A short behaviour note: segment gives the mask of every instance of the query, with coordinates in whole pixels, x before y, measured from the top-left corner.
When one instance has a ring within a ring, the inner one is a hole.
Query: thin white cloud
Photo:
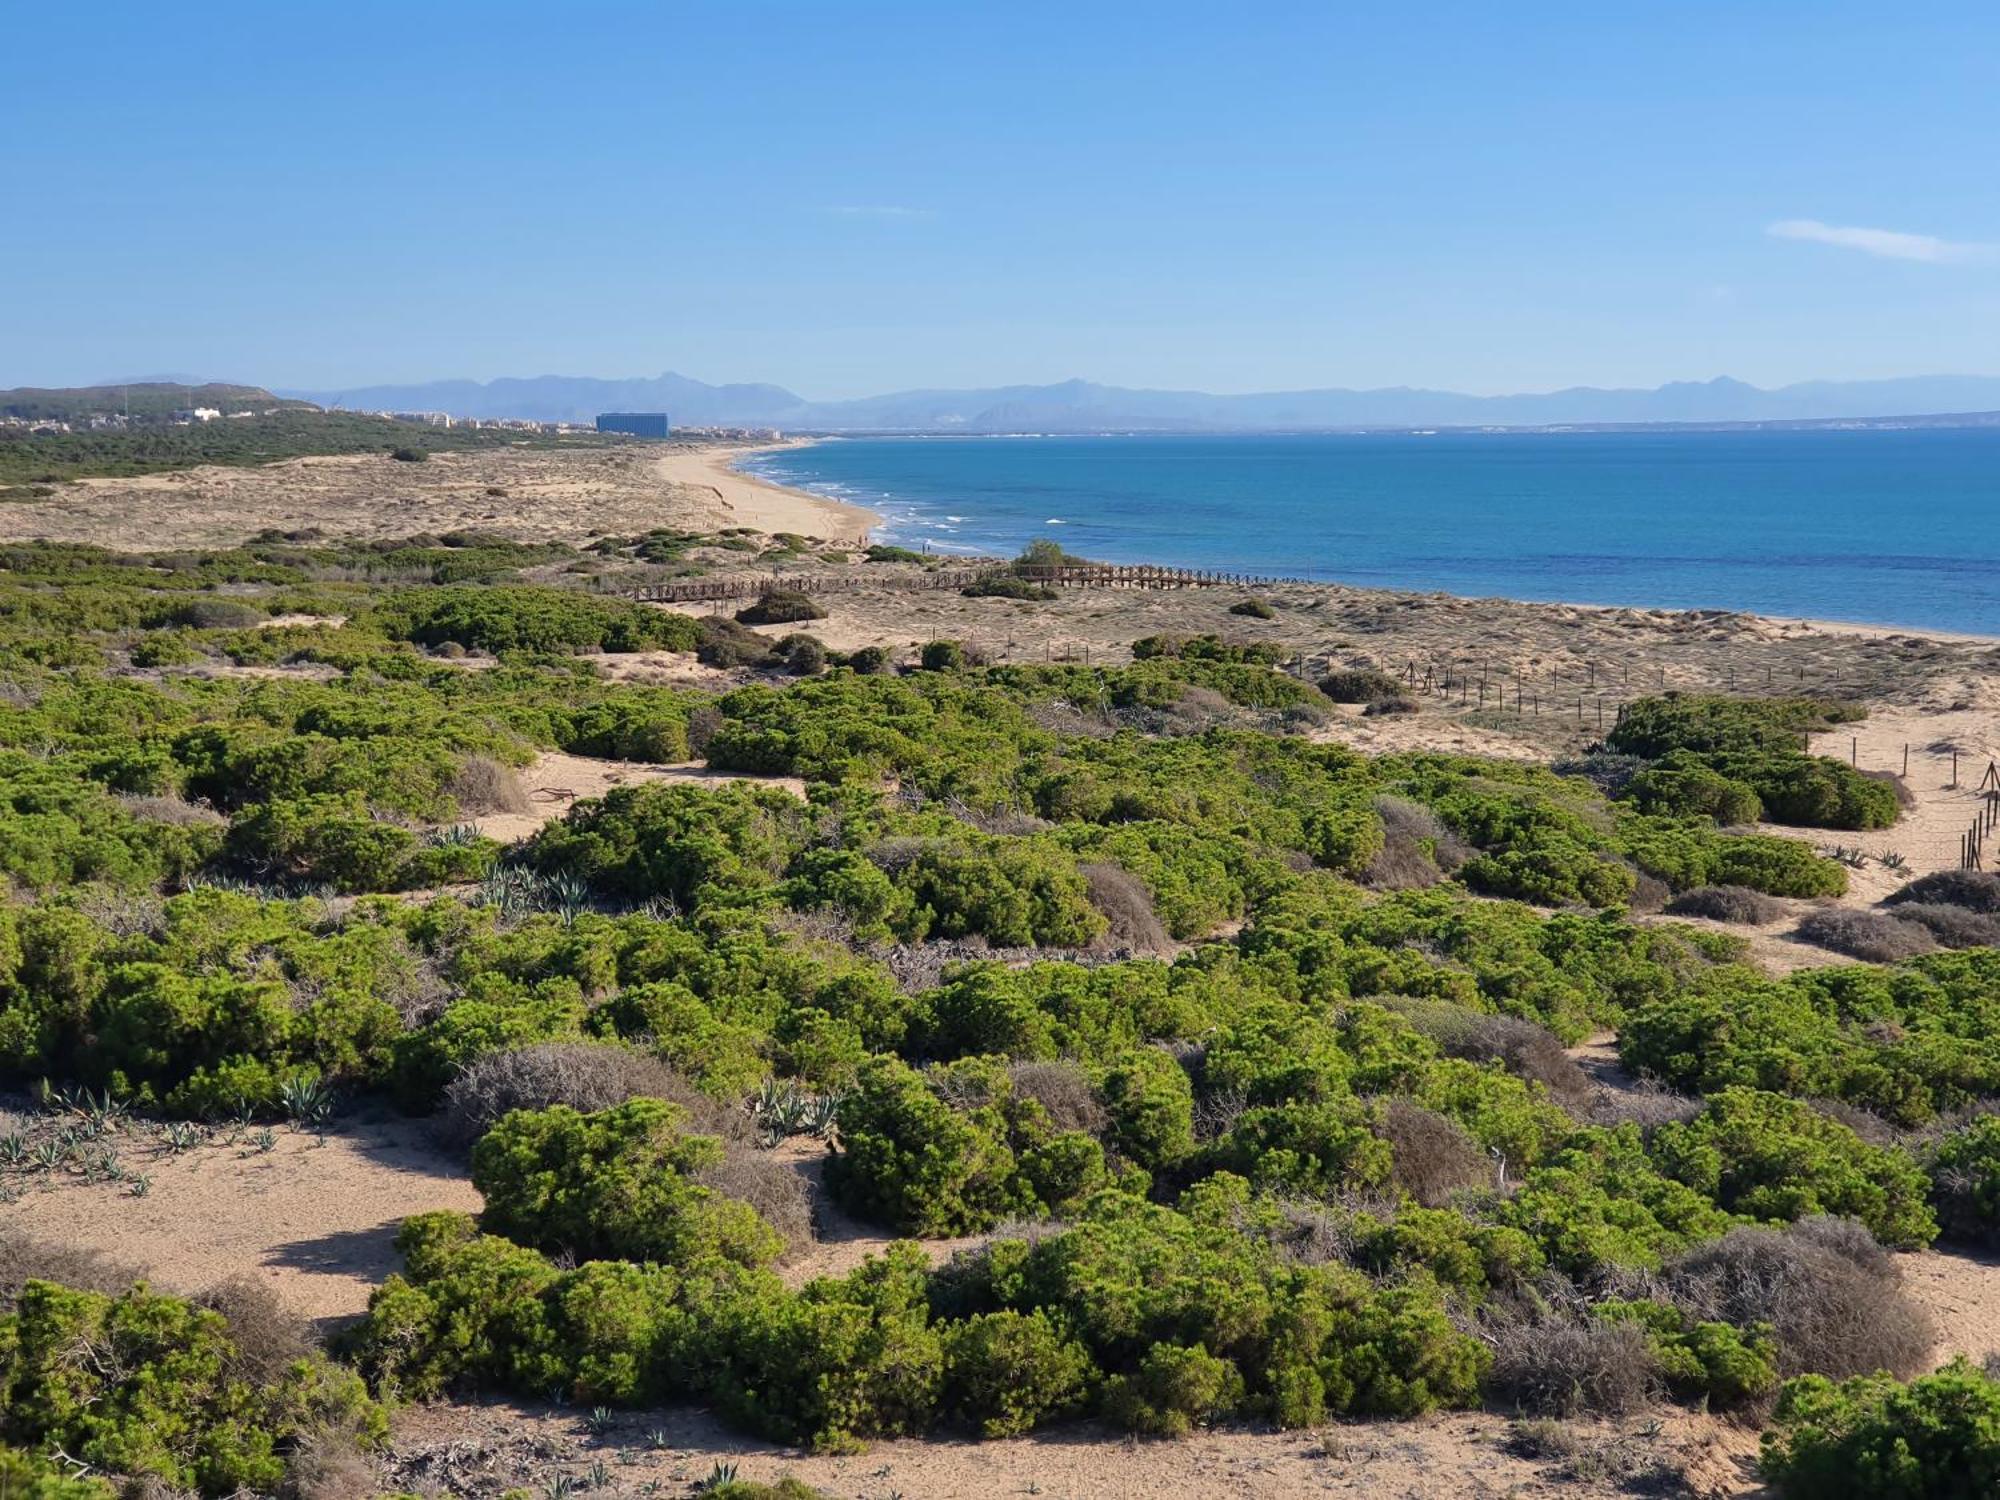
[[[1868,227],[1832,225],[1809,219],[1789,219],[1769,224],[1766,233],[1773,237],[1819,243],[1858,251],[1873,257],[1939,264],[1987,260],[1993,257],[1997,248],[1990,244],[1944,240],[1935,236]]]
[[[866,217],[890,219],[912,219],[933,217],[933,211],[929,209],[898,205],[833,205],[826,211],[838,215],[852,217]]]

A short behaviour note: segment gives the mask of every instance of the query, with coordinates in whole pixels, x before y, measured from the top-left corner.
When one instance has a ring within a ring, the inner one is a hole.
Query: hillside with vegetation
[[[592,590],[622,567],[757,543],[659,533],[574,548],[467,534],[361,546],[269,537],[237,549],[141,556],[50,544],[0,550],[0,1081],[41,1098],[0,1141],[0,1192],[12,1205],[0,1284],[0,1476],[33,1496],[93,1500],[129,1478],[195,1494],[318,1493],[315,1476],[382,1450],[393,1410],[464,1397],[554,1398],[609,1428],[620,1409],[703,1403],[739,1432],[826,1455],[906,1436],[1173,1438],[1210,1426],[1287,1431],[1480,1407],[1517,1419],[1511,1441],[1552,1451],[1572,1418],[1705,1411],[1766,1428],[1764,1471],[1784,1496],[1935,1495],[2000,1463],[2000,1386],[1971,1364],[1930,1372],[1935,1337],[1890,1254],[2000,1235],[2000,955],[1975,917],[2000,911],[2000,879],[1931,877],[1902,904],[1933,912],[1917,957],[1770,975],[1724,922],[1659,915],[1840,898],[1850,875],[1810,831],[1878,828],[1899,816],[1893,787],[1799,747],[1800,733],[1859,715],[1844,701],[1665,696],[1633,704],[1599,750],[1559,768],[1423,750],[1364,756],[1326,738],[1336,698],[1393,702],[1394,680],[1357,671],[1301,682],[1268,650],[1218,635],[1142,640],[1130,665],[988,665],[955,642],[834,650],[781,598],[698,619]],[[429,1121],[484,1205],[406,1218],[397,1270],[327,1349],[274,1339],[255,1299],[171,1295],[23,1234],[50,1193],[147,1194],[133,1131],[172,1155],[227,1129],[254,1156],[280,1128],[335,1135],[357,1110]],[[698,770],[563,799],[522,836],[494,837],[495,816],[530,817],[522,773],[550,758]],[[883,1246],[841,1272],[791,1277],[835,1213]],[[1629,1077],[1595,1087],[1571,1049],[1610,1034]],[[718,1470],[711,1493],[756,1492]]]

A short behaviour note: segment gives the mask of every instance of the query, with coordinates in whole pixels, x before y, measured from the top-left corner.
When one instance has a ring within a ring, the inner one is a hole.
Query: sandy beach
[[[742,472],[735,465],[750,454],[810,445],[811,439],[788,439],[777,443],[676,450],[654,460],[655,471],[662,482],[682,490],[711,492],[714,504],[735,519],[733,524],[750,526],[767,533],[788,532],[844,543],[862,543],[883,518],[873,512],[805,491],[778,485]]]

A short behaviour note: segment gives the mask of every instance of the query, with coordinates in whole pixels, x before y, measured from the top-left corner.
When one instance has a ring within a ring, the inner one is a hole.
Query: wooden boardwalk
[[[1049,587],[1157,590],[1224,587],[1237,588],[1266,586],[1295,580],[1253,574],[1140,565],[1081,564],[1077,565],[995,565],[939,569],[918,573],[872,573],[859,568],[839,573],[750,575],[680,580],[620,591],[624,596],[643,602],[678,603],[753,597],[777,590],[811,595],[850,592],[876,587],[912,590],[959,589],[989,578],[1012,577]]]

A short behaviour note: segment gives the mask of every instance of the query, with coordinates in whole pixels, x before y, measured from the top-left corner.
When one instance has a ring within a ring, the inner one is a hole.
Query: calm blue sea
[[[1711,607],[2000,634],[2000,430],[1707,433],[1350,435],[839,440],[752,457],[745,470],[874,508],[889,521],[876,538],[934,551],[1011,554],[1032,537],[1056,537],[1072,552],[1110,561],[1149,561],[1476,595],[1662,607]]]

